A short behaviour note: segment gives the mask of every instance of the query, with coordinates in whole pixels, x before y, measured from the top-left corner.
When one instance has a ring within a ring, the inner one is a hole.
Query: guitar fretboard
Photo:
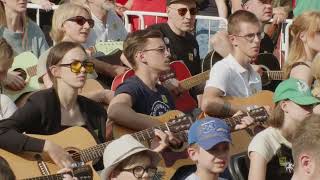
[[[36,76],[37,72],[37,65],[36,65],[26,68],[26,70],[29,76],[31,77]]]
[[[208,70],[204,72],[188,78],[181,81],[180,80],[180,85],[185,89],[191,89],[191,88],[200,84],[204,81],[210,78],[209,77],[210,70]]]
[[[23,180],[63,180],[63,174],[53,174],[55,175],[50,175],[38,177],[31,178],[25,179]]]
[[[102,157],[103,155],[104,150],[108,144],[113,141],[109,141],[109,142],[102,143],[91,147],[80,151],[79,153],[75,153],[72,155],[73,159],[77,161],[88,162],[98,158]],[[174,131],[173,127],[177,126],[175,122],[169,122],[171,121],[168,122],[160,125],[156,127],[149,128],[135,133],[131,134],[134,138],[141,142],[145,141],[149,141],[155,137],[154,131],[155,129],[159,129],[163,131]],[[190,126],[193,123],[191,119],[186,116],[180,118],[179,119],[178,117],[179,121],[189,121]]]

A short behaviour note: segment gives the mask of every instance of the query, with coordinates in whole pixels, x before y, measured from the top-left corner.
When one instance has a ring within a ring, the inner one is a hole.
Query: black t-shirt
[[[273,157],[268,163],[267,165],[266,180],[275,180],[279,179],[284,180],[290,180],[293,174],[293,166],[294,168],[293,162],[292,151],[290,148],[283,144],[282,143],[280,147],[276,152],[276,153]]]
[[[149,27],[149,28],[159,30],[161,31],[164,37],[164,41],[166,45],[170,50],[171,56],[171,60],[183,60],[183,61],[186,65],[190,71],[192,75],[200,74],[201,70],[201,62],[199,54],[199,46],[194,36],[190,33],[186,33],[186,36],[180,36],[174,33],[171,29],[167,23],[160,23],[162,24],[157,24],[150,26]]]
[[[261,41],[260,46],[260,51],[258,52],[263,53],[273,53],[273,52],[275,48],[275,46],[271,38],[270,38],[266,33],[264,37]]]
[[[171,110],[175,110],[175,106],[174,101],[168,90],[164,87],[160,85],[156,86],[157,90],[156,92],[147,87],[141,79],[136,76],[134,76],[127,79],[116,89],[115,94],[115,95],[123,93],[129,94],[131,96],[133,105],[132,107],[135,112],[144,114],[152,116],[159,116]]]

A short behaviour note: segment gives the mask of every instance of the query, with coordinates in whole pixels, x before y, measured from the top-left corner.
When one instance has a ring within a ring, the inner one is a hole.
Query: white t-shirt
[[[110,10],[111,11],[108,11],[107,17],[106,24],[105,24],[95,16],[92,13],[92,17],[95,23],[94,27],[93,28],[90,32],[87,41],[83,44],[85,48],[88,48],[94,46],[97,42],[116,41],[124,41],[127,35],[127,32],[124,26],[123,22],[114,11]]]
[[[200,178],[194,173],[192,173],[192,174],[188,176],[185,180],[200,180]],[[218,180],[227,180],[227,179],[219,177]]]
[[[206,88],[209,87],[214,87],[219,89],[224,92],[225,96],[248,97],[254,94],[262,89],[261,78],[259,74],[253,70],[252,66],[250,64],[247,69],[240,65],[230,53],[228,56],[214,64],[210,71],[210,75],[209,79],[206,84]]]
[[[280,130],[272,127],[270,127],[258,133],[254,138],[253,138],[248,147],[248,154],[253,151],[259,153],[257,154],[261,155],[268,163],[276,153],[279,148],[280,148],[281,144],[283,144],[290,148],[292,147],[292,144],[288,141],[281,135]]]
[[[0,120],[5,119],[9,117],[15,112],[17,108],[16,106],[11,99],[7,96],[3,94],[0,94]]]

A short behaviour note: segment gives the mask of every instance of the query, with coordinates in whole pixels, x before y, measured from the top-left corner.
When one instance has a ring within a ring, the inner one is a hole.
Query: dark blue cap
[[[188,137],[188,141],[189,145],[192,144],[196,143],[197,144],[201,147],[206,150],[210,149],[216,145],[222,142],[226,142],[231,143],[231,139],[230,128],[226,123],[224,120],[218,118],[210,117],[206,117],[205,119],[199,120],[193,123],[189,130]]]

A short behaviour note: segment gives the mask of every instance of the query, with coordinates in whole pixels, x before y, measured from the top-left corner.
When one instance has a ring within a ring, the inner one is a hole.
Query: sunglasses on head
[[[193,16],[197,14],[198,10],[196,7],[188,9],[189,8],[179,8],[177,9],[170,7],[172,9],[178,10],[177,11],[180,16],[185,16],[188,11],[191,13],[189,14]]]
[[[85,72],[88,73],[92,73],[94,70],[94,64],[92,62],[84,61],[80,62],[82,61],[74,61],[74,62],[67,64],[59,64],[59,66],[66,67],[70,67],[71,71],[71,72],[75,73],[79,73],[81,72],[81,68],[83,67],[85,68]]]
[[[78,25],[83,26],[87,21],[88,23],[91,29],[92,28],[94,27],[94,20],[92,19],[87,19],[82,16],[74,16],[76,17],[72,17],[66,20],[67,21],[69,21],[76,22]]]

